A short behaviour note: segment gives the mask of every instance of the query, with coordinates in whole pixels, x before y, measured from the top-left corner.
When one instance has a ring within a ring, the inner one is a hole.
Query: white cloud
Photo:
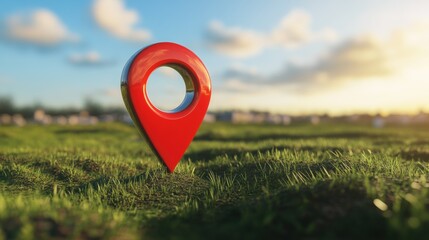
[[[337,42],[339,37],[338,36],[337,32],[334,29],[330,28],[325,28],[320,31],[314,34],[313,36],[313,40],[316,41],[322,41],[330,43],[335,43]]]
[[[102,28],[111,34],[119,38],[131,41],[146,41],[150,39],[151,35],[149,31],[145,29],[135,27],[139,20],[139,16],[137,12],[133,10],[126,9],[122,0],[95,0],[92,10],[93,17],[97,24]]]
[[[175,78],[181,75],[177,72],[177,71],[170,67],[164,66],[163,67],[159,67],[159,68],[155,70],[159,70],[160,73],[164,76],[170,78]]]
[[[282,69],[276,73],[269,75],[262,75],[249,71],[244,68],[238,69],[232,69],[225,72],[224,77],[225,82],[224,87],[232,91],[253,91],[258,84],[261,88],[276,89],[283,87],[293,88],[296,91],[303,93],[312,93],[315,91],[321,91],[325,89],[343,87],[345,84],[360,81],[370,81],[376,79],[383,79],[386,81],[394,78],[403,71],[410,68],[419,69],[426,69],[427,61],[429,61],[429,47],[427,43],[429,40],[429,24],[417,24],[403,29],[397,30],[384,39],[377,37],[372,34],[363,34],[346,40],[339,44],[312,64],[293,64],[289,63]]]
[[[83,53],[76,53],[69,56],[68,61],[71,63],[75,65],[103,65],[108,63],[109,62],[103,59],[102,59],[99,53],[95,51],[89,51],[91,52]]]
[[[256,32],[242,29],[238,28],[227,28],[221,23],[217,21],[210,22],[209,28],[207,34],[207,38],[209,41],[209,46],[215,50],[221,53],[232,56],[237,57],[245,57],[253,55],[259,53],[264,46],[266,41],[262,35]]]
[[[311,25],[312,19],[310,14],[302,10],[293,10],[280,21],[279,25],[269,32],[261,32],[235,27],[225,27],[221,22],[215,21],[210,23],[206,36],[209,46],[216,51],[229,56],[236,57],[246,57],[254,55],[262,51],[264,48],[277,46],[281,46],[287,49],[291,49],[300,47],[305,44],[316,41],[336,42],[338,36],[333,29],[327,28],[317,31],[313,30]]]
[[[272,32],[271,38],[273,42],[283,46],[284,47],[290,49],[296,48],[308,43],[315,41],[335,42],[337,39],[337,34],[333,29],[329,28],[325,28],[319,31],[313,30],[311,25],[312,23],[312,18],[310,14],[305,11],[301,10],[294,10],[282,19],[280,23]]]
[[[108,106],[123,106],[123,103],[122,96],[120,88],[112,86],[105,86],[105,88],[95,89],[86,93],[85,96],[88,99],[92,99],[96,101],[97,102],[103,103],[103,105]]]
[[[6,21],[5,26],[6,28],[4,33],[5,37],[11,40],[23,43],[33,44],[46,47],[53,46],[66,42],[74,42],[80,40],[76,35],[71,33],[54,13],[45,9],[39,9],[27,14],[17,14],[9,17]]]
[[[101,95],[108,97],[113,97],[117,98],[121,97],[121,92],[119,88],[109,88],[105,89],[101,91]]]
[[[294,10],[282,19],[279,25],[273,30],[272,35],[272,40],[277,43],[287,48],[294,48],[298,47],[303,44],[308,43],[312,38],[313,33],[311,31],[311,16],[307,12],[300,10]]]

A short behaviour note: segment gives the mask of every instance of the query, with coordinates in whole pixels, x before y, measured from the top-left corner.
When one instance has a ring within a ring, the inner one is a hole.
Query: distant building
[[[395,114],[391,114],[384,119],[385,123],[390,124],[398,124],[407,125],[411,123],[412,121],[412,117],[408,115]],[[376,118],[378,117],[380,116],[376,116]]]
[[[269,113],[270,112],[264,112],[252,111],[248,113],[250,116],[250,123],[262,123],[267,122],[268,117]]]
[[[33,118],[36,123],[41,123],[43,122],[45,117],[45,113],[44,110],[40,109],[39,109],[35,111],[33,115]]]
[[[420,111],[420,113],[415,116],[414,115],[413,122],[418,124],[425,123],[429,123],[429,114],[427,113],[422,112],[424,111]]]
[[[316,125],[322,123],[344,123],[363,124],[367,125],[371,124],[375,128],[381,128],[387,125],[393,125],[397,124],[406,125],[418,125],[424,124],[429,125],[429,114],[422,111],[416,115],[398,114],[391,114],[385,117],[380,115],[358,114],[335,116],[329,116],[328,114],[310,115],[302,115],[292,116],[285,114],[279,114],[261,111],[254,111],[232,110],[233,111],[213,112],[208,112],[204,117],[203,122],[212,122],[221,121],[235,123],[260,123],[269,124],[288,125],[292,123],[305,124],[311,124]],[[90,115],[89,111],[82,111],[77,114],[75,110],[69,111],[51,111],[55,114],[51,115],[47,114],[43,109],[37,109],[33,114],[33,118],[31,118],[31,113],[23,112],[24,116],[20,114],[11,115],[9,114],[0,114],[0,125],[8,125],[23,126],[28,123],[46,125],[50,124],[65,125],[93,125],[102,122],[113,122],[117,121],[132,125],[133,122],[129,114],[123,111],[119,110],[108,112],[98,117]]]
[[[78,114],[80,115],[72,115],[68,117],[68,124],[73,125],[93,125],[98,123],[99,121],[99,119],[98,118],[94,116],[90,116],[88,112],[87,111],[83,111]]]
[[[45,114],[45,111],[41,109],[39,109],[35,111],[33,117],[35,123],[40,124],[46,125],[51,124],[53,123],[52,118],[50,115]]]
[[[55,116],[57,117],[53,117],[53,122],[54,124],[63,125],[67,125],[68,121],[67,117],[63,116]]]
[[[116,116],[112,114],[104,114],[106,115],[101,115],[99,119],[101,123],[102,122],[113,122],[117,120],[117,116]]]
[[[205,122],[212,123],[216,121],[216,115],[212,113],[206,113],[206,115],[204,117],[203,121]]]
[[[308,119],[310,119],[310,123],[313,125],[317,125],[319,124],[321,120],[319,116],[313,115],[315,116],[312,116]]]
[[[0,124],[3,125],[10,125],[12,122],[12,116],[11,116],[8,114],[3,114],[1,115],[0,116]]]
[[[216,120],[219,121],[229,122],[236,123],[261,123],[280,124],[287,125],[291,123],[292,119],[289,115],[281,114],[275,114],[267,112],[253,111],[227,111],[221,112],[216,114]]]
[[[217,118],[220,122],[221,121],[236,123],[258,123],[263,122],[264,118],[262,117],[260,113],[253,112],[239,111],[228,111],[224,112],[218,113]]]
[[[0,125],[7,125],[22,126],[26,125],[27,122],[21,114],[17,114],[11,115],[7,114],[3,114],[1,115],[0,116]]]
[[[376,115],[378,116],[374,117],[372,124],[373,127],[376,128],[383,128],[385,124],[385,121],[381,115]]]
[[[124,114],[124,115],[120,117],[121,122],[131,125],[134,125],[133,121],[130,115],[128,114]]]
[[[268,114],[267,117],[266,122],[269,123],[274,124],[278,124],[289,125],[290,124],[292,120],[290,116],[289,115],[281,114]]]
[[[20,114],[16,114],[12,116],[12,124],[16,126],[21,126],[19,127],[26,125],[26,121],[22,115]]]
[[[220,121],[236,123],[247,123],[251,121],[251,116],[248,112],[240,111],[228,111],[219,113],[218,112],[217,119]]]

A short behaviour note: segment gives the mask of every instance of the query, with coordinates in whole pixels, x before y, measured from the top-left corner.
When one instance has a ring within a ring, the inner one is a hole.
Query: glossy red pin
[[[143,49],[136,53],[128,62],[123,71],[121,82],[121,89],[124,102],[131,117],[142,136],[148,141],[149,145],[160,160],[172,173],[192,141],[206,113],[210,101],[211,93],[211,81],[208,72],[203,63],[192,51],[180,45],[173,43],[164,42],[154,44]],[[148,78],[154,70],[162,66],[169,66],[181,74],[186,86],[186,94],[182,103],[175,109],[168,111],[161,110],[154,106],[149,99],[147,92],[147,88]]]

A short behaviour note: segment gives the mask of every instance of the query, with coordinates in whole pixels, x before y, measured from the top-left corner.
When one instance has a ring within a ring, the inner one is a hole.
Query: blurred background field
[[[174,174],[169,174],[155,158],[132,126],[120,123],[106,123],[89,126],[1,126],[0,134],[0,239],[42,238],[47,239],[68,238],[91,239],[103,238],[118,239],[195,239],[244,238],[249,239],[278,238],[397,239],[425,239],[429,233],[429,142],[426,127],[389,127],[374,129],[370,125],[332,124],[293,124],[289,126],[256,124],[204,123]]]

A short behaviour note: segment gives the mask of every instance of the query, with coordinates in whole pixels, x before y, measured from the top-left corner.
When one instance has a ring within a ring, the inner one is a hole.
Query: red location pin
[[[124,68],[121,81],[121,88],[123,99],[129,113],[142,136],[148,141],[149,145],[157,156],[166,166],[170,172],[173,172],[196,133],[205,115],[210,101],[211,93],[211,81],[207,70],[201,60],[190,50],[180,45],[173,43],[164,42],[151,45],[137,52],[129,61]],[[185,82],[186,88],[185,100],[175,109],[168,111],[164,111],[157,108],[150,102],[147,92],[147,86],[148,78],[154,70],[162,66],[167,66],[172,68],[179,72]]]

